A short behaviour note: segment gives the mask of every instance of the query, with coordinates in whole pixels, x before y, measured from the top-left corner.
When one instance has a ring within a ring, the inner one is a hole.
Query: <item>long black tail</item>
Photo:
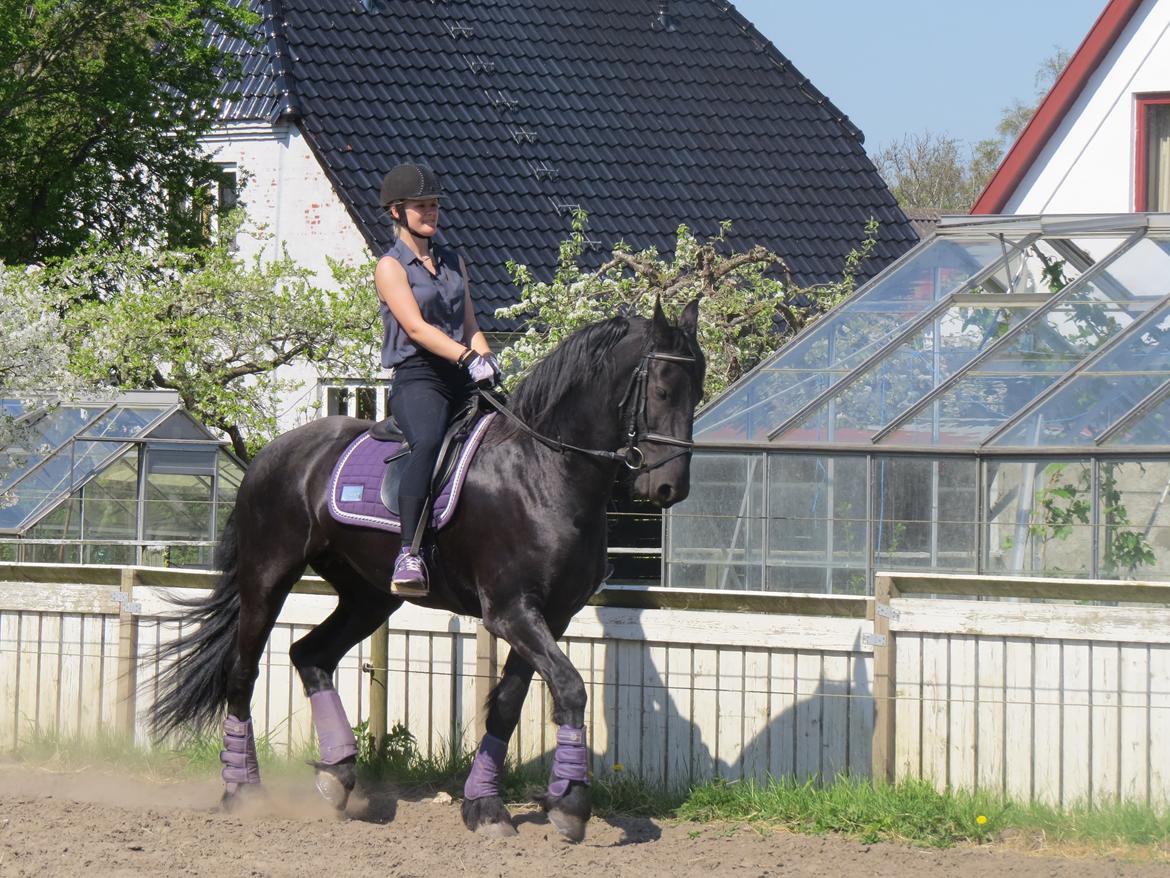
[[[184,627],[193,626],[193,630],[159,648],[156,659],[168,665],[158,678],[158,696],[151,710],[152,729],[159,737],[184,725],[195,730],[204,729],[217,719],[227,697],[227,680],[236,660],[236,645],[239,626],[240,598],[237,580],[238,558],[238,540],[234,511],[228,521],[215,554],[215,566],[222,573],[212,593],[206,597],[191,599],[175,599],[175,603],[186,610],[181,619]]]

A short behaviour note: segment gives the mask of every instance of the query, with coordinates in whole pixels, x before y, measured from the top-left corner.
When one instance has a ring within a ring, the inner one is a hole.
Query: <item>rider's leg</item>
[[[432,371],[422,368],[407,371],[400,368],[396,374],[390,403],[394,416],[411,447],[399,488],[399,510],[402,527],[402,550],[396,563],[392,589],[404,593],[423,593],[427,587],[425,567],[420,559],[410,554],[409,546],[418,528],[427,524],[423,519],[432,474],[451,411],[450,393],[442,379]]]

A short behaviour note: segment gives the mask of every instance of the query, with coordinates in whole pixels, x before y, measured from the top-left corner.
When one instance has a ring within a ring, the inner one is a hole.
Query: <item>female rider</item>
[[[376,265],[375,282],[384,329],[382,367],[394,369],[389,407],[412,449],[399,488],[402,547],[394,565],[390,591],[406,595],[426,595],[429,580],[424,562],[410,548],[425,507],[438,451],[451,415],[467,401],[478,383],[493,384],[499,380],[499,367],[477,322],[462,258],[455,251],[431,243],[438,223],[438,200],[442,193],[437,175],[425,165],[400,164],[384,175],[380,201],[395,223],[397,239]]]

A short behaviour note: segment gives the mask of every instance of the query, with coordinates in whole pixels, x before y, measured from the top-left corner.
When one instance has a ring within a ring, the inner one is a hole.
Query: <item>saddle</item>
[[[398,498],[400,482],[411,452],[409,443],[392,415],[374,424],[367,433],[370,437],[379,442],[395,444],[385,447],[388,454],[384,460],[386,467],[379,493],[383,506],[396,517],[399,513]],[[449,425],[442,441],[430,483],[432,498],[436,492],[453,474],[461,452],[470,435],[472,427],[479,416],[478,397],[473,397],[471,403],[458,413]]]
[[[398,488],[410,451],[408,441],[390,417],[356,437],[341,454],[330,477],[328,503],[330,514],[336,521],[400,533],[401,529],[397,500]],[[430,524],[434,530],[443,527],[451,518],[472,459],[487,428],[497,415],[493,413],[484,414],[474,399],[472,405],[458,414],[445,433],[431,481]]]

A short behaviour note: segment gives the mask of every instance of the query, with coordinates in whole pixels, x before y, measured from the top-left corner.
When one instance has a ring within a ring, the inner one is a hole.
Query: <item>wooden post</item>
[[[139,608],[133,601],[133,589],[138,571],[131,567],[121,569],[119,609],[119,628],[115,720],[115,728],[118,734],[134,739],[136,710],[138,633],[137,612]]]
[[[475,688],[477,737],[481,740],[486,731],[487,705],[489,696],[499,677],[498,639],[488,631],[481,622],[476,627],[476,673]]]
[[[890,629],[890,599],[898,594],[892,578],[887,576],[878,576],[875,580],[875,590],[873,622],[874,638],[874,727],[872,753],[872,778],[875,783],[892,783],[895,779],[895,758],[896,666],[895,641]]]
[[[369,697],[370,709],[368,731],[377,749],[388,732],[388,659],[389,629],[388,620],[382,623],[371,636],[371,661],[372,669],[369,685]]]

